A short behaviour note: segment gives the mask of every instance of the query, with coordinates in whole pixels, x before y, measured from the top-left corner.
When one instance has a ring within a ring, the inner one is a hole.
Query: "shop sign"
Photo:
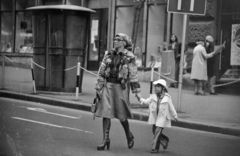
[[[232,81],[240,78],[240,69],[228,69],[222,76],[220,79],[220,80],[227,81]]]
[[[239,66],[240,64],[240,24],[233,24],[232,26],[232,30],[231,45],[231,56],[230,65],[234,65],[235,67],[235,65]]]

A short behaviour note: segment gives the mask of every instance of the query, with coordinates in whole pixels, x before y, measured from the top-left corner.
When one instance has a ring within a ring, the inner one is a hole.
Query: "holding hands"
[[[178,121],[177,117],[174,117],[174,121],[178,122],[176,121]]]
[[[141,94],[137,93],[136,92],[135,96],[138,100],[139,102],[142,97]]]

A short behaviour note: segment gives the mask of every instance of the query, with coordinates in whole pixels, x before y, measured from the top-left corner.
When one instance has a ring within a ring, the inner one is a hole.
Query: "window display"
[[[33,41],[32,30],[32,26],[31,13],[27,12],[18,12],[16,16],[16,35],[15,42],[16,52],[19,53],[33,53],[33,49],[32,47]]]
[[[12,30],[13,24],[12,17],[12,13],[4,12],[3,12],[1,16],[1,52],[12,52],[12,47],[11,43],[12,39]]]

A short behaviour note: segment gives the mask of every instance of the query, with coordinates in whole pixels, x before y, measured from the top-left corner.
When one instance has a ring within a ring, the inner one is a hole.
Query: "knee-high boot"
[[[102,122],[103,126],[103,139],[102,143],[98,146],[97,147],[98,150],[104,150],[105,148],[105,146],[107,146],[107,150],[109,150],[110,146],[110,142],[109,135],[111,124],[111,120],[108,118],[103,118],[103,124]]]
[[[128,120],[127,119],[122,121],[121,122],[121,123],[124,129],[126,136],[128,144],[128,148],[131,149],[134,145],[134,137],[130,130]]]

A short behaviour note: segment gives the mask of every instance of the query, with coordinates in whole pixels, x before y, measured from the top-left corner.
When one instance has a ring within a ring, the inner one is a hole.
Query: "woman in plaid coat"
[[[99,150],[104,150],[107,145],[107,149],[109,149],[110,145],[109,133],[111,125],[111,119],[115,118],[119,119],[125,131],[126,136],[129,149],[133,147],[134,143],[134,138],[132,133],[129,127],[128,118],[132,118],[132,114],[130,109],[129,92],[131,86],[132,93],[136,93],[140,92],[140,85],[137,78],[137,67],[134,54],[131,51],[132,43],[130,38],[124,34],[120,33],[115,36],[114,43],[114,49],[107,51],[106,52],[102,61],[101,65],[99,69],[97,81],[96,86],[96,90],[97,94],[101,97],[98,108],[94,116],[103,118],[103,140],[101,144],[96,148]]]

